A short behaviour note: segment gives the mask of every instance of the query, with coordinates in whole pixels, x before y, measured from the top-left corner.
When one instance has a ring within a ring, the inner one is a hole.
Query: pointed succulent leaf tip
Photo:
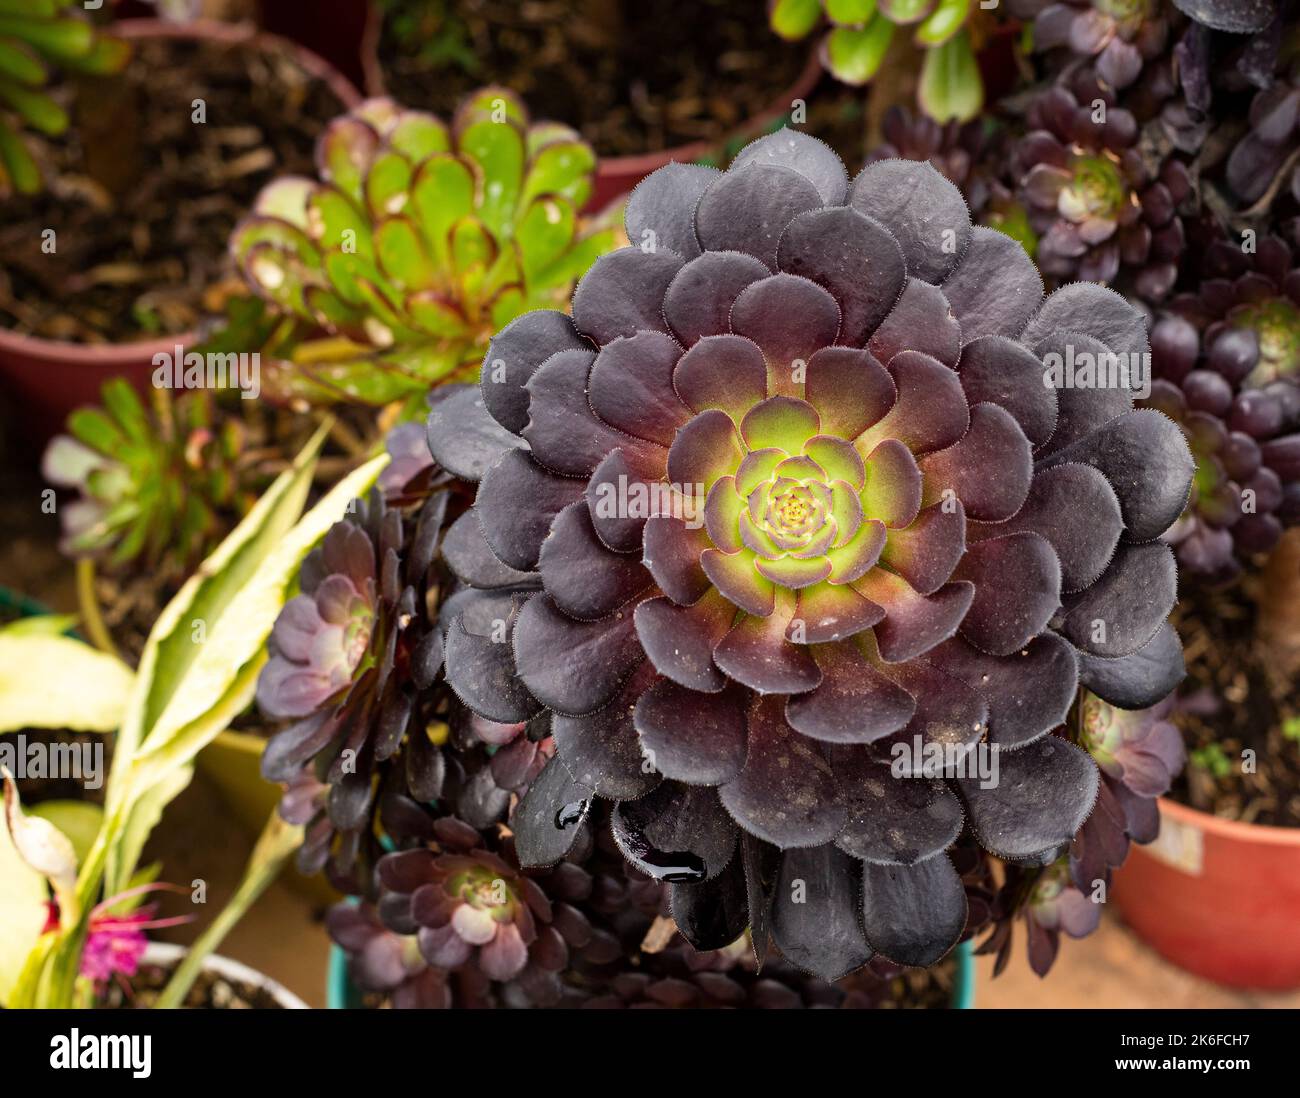
[[[319,180],[273,180],[231,239],[231,251],[249,287],[281,316],[297,318],[308,333],[279,352],[287,361],[273,372],[272,383],[287,396],[380,403],[409,396],[447,378],[470,378],[487,351],[494,384],[516,387],[524,381],[508,335],[492,350],[488,338],[522,313],[562,304],[592,260],[615,245],[613,229],[589,227],[577,213],[590,195],[595,155],[574,133],[550,123],[531,125],[520,101],[502,89],[485,89],[463,104],[450,128],[432,115],[400,108],[390,100],[370,100],[328,126],[318,145]],[[503,388],[484,401],[509,429],[518,430],[519,402]],[[542,325],[531,326],[547,339],[557,334]]]
[[[1097,764],[1058,735],[1082,676],[1114,695],[1146,698],[1173,683],[1177,649],[1160,630],[1171,603],[1172,557],[1157,539],[1182,507],[1191,471],[1179,430],[1154,412],[1134,411],[1129,391],[1045,386],[1046,355],[1067,345],[1140,350],[1146,335],[1137,312],[1110,293],[1073,287],[1041,302],[1038,275],[1013,243],[972,232],[964,202],[928,163],[895,161],[869,167],[848,192],[823,147],[778,134],[722,173],[671,168],[641,184],[627,224],[658,239],[659,251],[630,248],[602,259],[577,290],[572,320],[524,317],[500,336],[502,396],[492,396],[485,365],[483,405],[516,439],[483,474],[472,527],[453,526],[446,548],[453,569],[476,588],[450,596],[465,621],[447,634],[448,681],[463,689],[458,658],[502,611],[490,591],[498,582],[526,597],[507,647],[528,703],[494,717],[549,722],[558,762],[534,778],[515,815],[522,856],[551,864],[571,848],[555,812],[597,794],[614,802],[611,824],[621,853],[642,871],[671,880],[672,911],[690,942],[722,946],[749,924],[761,955],[771,934],[795,965],[836,977],[878,953],[897,963],[930,964],[953,946],[966,921],[965,891],[947,853],[964,825],[960,788],[976,839],[993,855],[1040,865],[1071,843],[1096,799]],[[809,911],[782,908],[780,853],[827,884]],[[1004,752],[1001,786],[970,785],[952,756],[980,744]],[[993,270],[1011,279],[1010,301],[988,296]],[[917,742],[946,756],[940,769],[913,755]]]

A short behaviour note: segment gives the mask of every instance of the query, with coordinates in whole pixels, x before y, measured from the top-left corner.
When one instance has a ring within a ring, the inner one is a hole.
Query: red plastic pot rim
[[[361,94],[345,76],[318,55],[289,39],[263,31],[250,24],[234,24],[200,19],[182,24],[156,19],[123,19],[112,26],[114,34],[128,40],[157,38],[192,39],[241,45],[288,53],[308,75],[325,83],[348,111],[363,101]],[[158,353],[173,351],[177,345],[188,346],[199,337],[193,330],[160,338],[107,344],[80,343],[19,334],[0,326],[0,352],[8,351],[51,364],[65,364],[71,359],[106,368],[133,365]]]
[[[1249,823],[1225,819],[1173,801],[1162,796],[1157,802],[1160,813],[1184,825],[1191,826],[1229,841],[1252,844],[1300,847],[1300,828],[1281,827]]]

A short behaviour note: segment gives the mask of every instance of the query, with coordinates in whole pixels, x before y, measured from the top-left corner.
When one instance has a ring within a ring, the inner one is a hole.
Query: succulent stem
[[[95,568],[93,559],[83,557],[76,561],[76,580],[79,609],[88,634],[93,644],[102,651],[115,657],[119,655],[103,619],[95,589]]]

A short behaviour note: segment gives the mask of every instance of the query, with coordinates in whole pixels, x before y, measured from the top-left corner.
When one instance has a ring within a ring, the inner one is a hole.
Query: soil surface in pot
[[[196,979],[182,1005],[188,1009],[282,1009],[281,1005],[267,989],[242,981],[233,980],[213,971],[203,971]],[[176,965],[142,964],[135,976],[129,980],[129,991],[117,984],[109,984],[101,1006],[108,1009],[151,1008],[168,983]]]
[[[1256,636],[1257,605],[1249,581],[1221,590],[1190,590],[1175,610],[1174,623],[1184,644],[1187,676],[1179,691],[1179,701],[1170,719],[1182,730],[1190,761],[1170,793],[1174,800],[1218,816],[1247,823],[1300,828],[1300,699],[1292,684],[1277,674],[1268,652]],[[1253,767],[1243,766],[1243,751],[1254,751]]]
[[[89,343],[122,342],[183,332],[195,327],[206,311],[205,296],[227,271],[227,238],[262,186],[275,174],[311,172],[314,143],[323,125],[344,109],[331,90],[305,73],[287,52],[253,50],[247,46],[171,39],[137,40],[132,64],[118,76],[80,79],[63,87],[74,120],[67,135],[35,145],[47,183],[43,194],[6,200],[0,234],[0,324],[27,335]],[[206,122],[194,122],[197,99],[205,104]],[[44,250],[51,229],[55,251]]]
[[[386,14],[378,55],[388,93],[405,105],[446,115],[466,93],[486,84],[501,84],[521,94],[534,118],[562,121],[577,128],[603,157],[633,155],[702,140],[716,140],[769,107],[793,83],[807,62],[808,43],[786,43],[768,28],[764,5],[758,0],[694,0],[686,11],[678,0],[379,0]]]

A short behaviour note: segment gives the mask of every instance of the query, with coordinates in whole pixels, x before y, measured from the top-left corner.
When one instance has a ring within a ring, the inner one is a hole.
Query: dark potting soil
[[[521,94],[534,118],[560,121],[575,127],[604,156],[633,155],[702,140],[716,140],[769,107],[795,81],[807,62],[810,43],[786,43],[769,29],[762,0],[692,0],[686,11],[681,0],[380,0],[386,14],[378,55],[388,93],[404,105],[447,115],[464,95],[485,84],[501,84]]]
[[[1171,719],[1182,730],[1190,761],[1169,794],[1177,801],[1224,818],[1263,825],[1300,827],[1300,697],[1293,684],[1277,674],[1269,653],[1256,637],[1257,593],[1251,591],[1258,579],[1224,589],[1190,591],[1175,609],[1174,623],[1184,644],[1187,676],[1179,691],[1179,703]],[[1243,766],[1243,750],[1254,751],[1253,768]]]
[[[217,973],[204,970],[195,980],[182,1005],[187,1009],[282,1009],[281,1005],[269,991],[262,987],[241,981],[231,980]],[[129,981],[129,992],[117,984],[108,984],[101,1006],[108,1009],[150,1008],[165,988],[176,966],[172,964],[163,965],[143,964]]]
[[[74,120],[67,135],[35,144],[47,183],[43,194],[0,202],[0,324],[26,334],[89,343],[122,342],[193,329],[206,311],[205,297],[229,272],[226,256],[230,231],[272,175],[311,171],[314,143],[323,125],[344,109],[330,89],[307,75],[287,53],[254,51],[246,46],[162,39],[137,41],[134,61],[118,76],[80,79],[62,86]],[[206,104],[206,123],[192,121],[195,99]],[[45,230],[54,230],[54,253],[44,252]]]

